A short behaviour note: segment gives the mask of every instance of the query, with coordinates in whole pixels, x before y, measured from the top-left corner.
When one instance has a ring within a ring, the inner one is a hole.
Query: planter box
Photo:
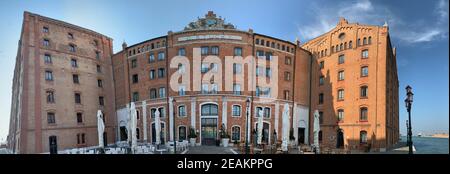
[[[222,146],[224,147],[228,147],[229,143],[229,138],[222,138]]]

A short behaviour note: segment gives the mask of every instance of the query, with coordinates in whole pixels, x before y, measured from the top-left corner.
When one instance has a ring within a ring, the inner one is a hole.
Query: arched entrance
[[[337,141],[336,148],[340,148],[344,147],[344,134],[342,129],[338,129],[337,134]]]
[[[201,135],[200,133],[201,140],[201,144],[204,145],[216,145],[217,134],[218,120],[218,105],[216,104],[205,104],[201,106]]]
[[[49,139],[49,150],[50,154],[57,154],[58,149],[57,148],[57,137],[55,136],[50,136]]]

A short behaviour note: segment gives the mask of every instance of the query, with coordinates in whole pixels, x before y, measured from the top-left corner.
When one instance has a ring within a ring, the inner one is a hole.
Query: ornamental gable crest
[[[198,18],[198,20],[194,22],[189,23],[185,28],[184,30],[186,31],[189,30],[199,30],[218,29],[235,29],[234,25],[233,25],[229,23],[225,23],[225,19],[216,16],[213,11],[209,11],[205,16],[204,18]]]

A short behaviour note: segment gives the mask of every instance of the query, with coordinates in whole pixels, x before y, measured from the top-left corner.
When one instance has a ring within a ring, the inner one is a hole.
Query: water
[[[412,138],[413,144],[416,150],[415,154],[449,154],[449,139],[447,138],[441,138],[425,137],[421,137],[413,136]],[[407,141],[407,137],[406,136],[402,136],[401,138],[401,142],[405,142]]]

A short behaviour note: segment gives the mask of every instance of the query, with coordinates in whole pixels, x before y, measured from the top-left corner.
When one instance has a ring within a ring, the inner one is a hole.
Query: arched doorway
[[[216,145],[218,121],[218,105],[216,104],[205,104],[201,106],[201,135],[200,133],[201,140],[201,144],[204,145]]]
[[[270,124],[267,122],[263,122],[263,123],[262,139],[261,140],[263,144],[269,144],[270,142]],[[256,122],[254,131],[255,135],[254,134],[255,138],[254,136],[255,139],[255,142],[257,142],[257,137],[256,132],[257,134],[258,123]]]
[[[120,132],[120,141],[127,141],[128,139],[128,135],[127,135],[128,133],[126,127],[126,123],[124,121],[120,121],[119,125],[120,127],[119,126]]]
[[[57,137],[55,136],[50,136],[49,139],[49,150],[50,154],[57,154],[58,149],[57,148]]]
[[[340,148],[344,147],[344,134],[342,129],[338,129],[337,134],[337,141],[336,148]]]

